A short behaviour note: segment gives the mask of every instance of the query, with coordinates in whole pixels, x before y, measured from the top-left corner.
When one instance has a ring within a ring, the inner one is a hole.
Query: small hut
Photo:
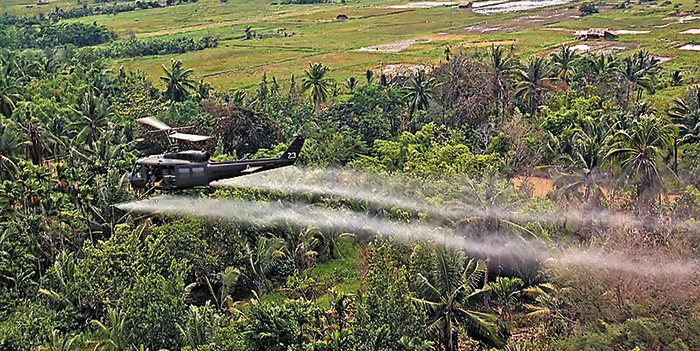
[[[347,15],[343,14],[339,14],[336,16],[336,20],[347,20],[350,18]]]
[[[466,2],[463,2],[459,3],[458,8],[459,9],[472,9],[473,5],[474,4],[470,1]]]
[[[618,38],[619,34],[612,30],[605,28],[591,28],[587,31],[578,34],[585,40],[592,39],[613,39]]]

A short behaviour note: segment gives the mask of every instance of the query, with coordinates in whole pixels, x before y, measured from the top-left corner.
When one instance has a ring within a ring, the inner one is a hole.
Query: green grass
[[[655,27],[676,21],[667,17],[675,8],[671,6],[632,5],[629,9],[605,9],[601,13],[581,18],[569,18],[548,27],[564,28],[563,31],[545,30],[541,27],[524,28],[510,32],[489,32],[478,34],[454,31],[474,25],[496,26],[515,23],[519,17],[546,12],[553,8],[518,13],[485,15],[443,7],[410,10],[390,9],[387,5],[404,1],[352,0],[345,4],[287,5],[271,5],[271,0],[240,0],[223,3],[218,0],[202,0],[197,3],[157,9],[142,10],[118,14],[80,18],[72,21],[92,22],[96,21],[107,26],[123,37],[134,36],[144,37],[217,34],[222,38],[218,48],[178,55],[147,57],[112,61],[112,65],[142,71],[157,84],[162,72],[160,67],[171,59],[180,59],[199,76],[220,89],[250,88],[259,82],[262,75],[276,76],[280,82],[286,82],[291,74],[301,75],[311,62],[321,62],[331,68],[330,76],[340,82],[351,75],[362,79],[365,70],[397,63],[437,63],[443,59],[444,49],[448,44],[454,52],[485,49],[493,42],[512,43],[522,59],[533,54],[547,54],[561,45],[574,42],[573,31],[595,27],[634,30],[652,30],[650,34],[622,35],[617,41],[631,42],[655,55],[674,58],[663,65],[668,71],[680,69],[686,71],[686,81],[696,81],[699,73],[700,53],[676,49],[682,43],[700,40],[700,35],[682,35],[677,33],[686,29],[700,27],[700,22],[681,24],[677,23],[661,28]],[[431,41],[416,44],[401,52],[359,52],[357,48],[400,41],[420,37]],[[259,40],[240,40],[247,25],[259,32],[287,31],[295,36]],[[0,6],[0,11],[18,12],[28,0],[6,0]],[[657,92],[655,98],[665,103],[678,95],[682,89],[670,88]],[[698,5],[692,0],[681,0],[680,10],[698,10]],[[76,7],[77,1],[55,0],[50,6]],[[341,12],[352,19],[345,21],[334,21],[335,16]],[[578,6],[574,4],[559,8]]]

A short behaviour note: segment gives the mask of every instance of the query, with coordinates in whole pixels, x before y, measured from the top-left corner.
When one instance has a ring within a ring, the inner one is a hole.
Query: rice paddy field
[[[700,16],[700,3],[695,0],[682,0],[633,3],[609,2],[595,3],[600,13],[581,17],[578,10],[580,3],[561,0],[475,2],[472,9],[462,9],[450,2],[399,2],[392,0],[350,0],[344,4],[282,5],[266,0],[202,0],[197,3],[162,8],[80,18],[71,21],[96,22],[111,28],[122,38],[218,35],[221,39],[219,47],[180,55],[154,56],[112,61],[113,66],[142,71],[155,82],[162,72],[161,65],[172,59],[182,60],[186,67],[194,69],[196,74],[219,89],[250,88],[259,81],[264,73],[284,82],[293,74],[299,75],[312,62],[321,62],[331,68],[331,77],[340,80],[353,76],[360,78],[367,69],[380,70],[387,67],[404,67],[421,64],[434,64],[444,59],[447,46],[453,53],[483,51],[492,44],[513,46],[521,57],[537,54],[545,55],[563,45],[572,45],[582,53],[619,52],[623,55],[643,48],[660,58],[668,71],[682,69],[689,80],[697,80],[700,63]],[[19,14],[33,14],[50,11],[54,6],[69,8],[80,5],[74,0],[56,0],[46,5],[38,6],[31,0],[2,0],[0,11]],[[621,36],[613,40],[578,41],[574,32],[596,27],[617,30]],[[682,88],[668,88],[657,93],[658,100],[667,101],[680,93]],[[246,26],[258,34],[269,34],[267,39],[244,40]],[[348,20],[336,20],[339,14],[347,15]]]

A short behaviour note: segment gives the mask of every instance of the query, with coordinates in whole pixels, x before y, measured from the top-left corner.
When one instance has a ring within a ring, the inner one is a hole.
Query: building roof
[[[593,36],[605,36],[606,33],[611,34],[618,37],[618,33],[610,29],[606,28],[590,28],[586,33],[586,35]]]

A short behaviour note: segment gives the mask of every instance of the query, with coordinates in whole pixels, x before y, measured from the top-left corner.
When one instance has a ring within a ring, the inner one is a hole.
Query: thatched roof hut
[[[615,39],[620,35],[614,31],[610,29],[604,28],[590,28],[589,30],[582,32],[577,32],[578,37],[579,35],[583,39]]]

